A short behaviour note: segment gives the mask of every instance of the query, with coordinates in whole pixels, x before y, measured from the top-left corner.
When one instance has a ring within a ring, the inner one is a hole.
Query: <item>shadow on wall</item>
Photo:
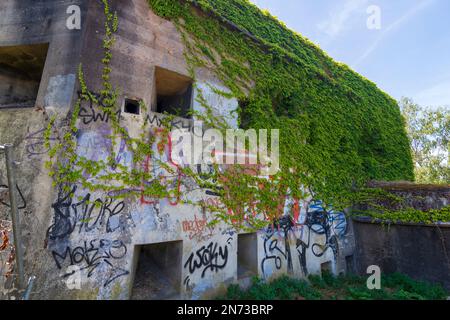
[[[34,107],[38,93],[46,59],[48,50],[48,44],[39,44],[35,45],[13,46],[0,47],[0,108],[11,108]]]
[[[450,226],[393,225],[390,226],[358,220],[354,220],[354,229],[357,246],[356,252],[357,258],[357,270],[359,274],[366,275],[366,271],[369,266],[374,265],[379,266],[383,273],[390,273],[399,272],[407,275],[415,279],[441,284],[450,291]]]
[[[180,293],[181,281],[181,264],[183,248],[183,241],[177,241],[175,242],[170,242],[139,246],[136,247],[135,254],[137,257],[137,266],[131,300],[173,299],[178,297]]]
[[[355,218],[354,223],[354,232],[357,245],[355,258],[356,262],[357,272],[362,275],[366,275],[367,268],[372,265],[379,266],[383,273],[401,272],[417,280],[422,280],[443,285],[446,289],[450,291],[450,224],[429,225],[409,224],[394,224],[388,225],[380,223],[374,223],[368,218]],[[409,183],[375,183],[371,187],[380,187],[387,191],[405,199],[403,206],[410,207],[427,212],[431,209],[440,209],[450,205],[450,186],[417,185]],[[401,208],[394,207],[384,204],[386,207],[396,210]]]

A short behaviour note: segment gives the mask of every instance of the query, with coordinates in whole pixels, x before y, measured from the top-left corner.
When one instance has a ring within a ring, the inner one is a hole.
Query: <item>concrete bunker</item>
[[[135,254],[137,258],[136,265],[136,269],[132,291],[132,300],[153,300],[177,298],[181,292],[182,261],[183,245],[183,241],[174,241],[140,246],[136,246]]]
[[[238,272],[238,279],[242,279],[258,275],[258,259],[257,254],[258,250],[257,243],[257,233],[251,233],[249,234],[242,234],[238,235],[238,248],[237,252],[238,256],[237,262],[238,266],[237,268]]]
[[[34,107],[36,102],[47,56],[49,46],[46,42],[42,44],[10,46],[0,47],[0,108],[19,108]]]
[[[156,105],[156,112],[161,113],[166,113],[184,118],[191,118],[190,112],[192,108],[193,90],[193,80],[190,78],[172,71],[158,67],[156,67],[155,70]]]

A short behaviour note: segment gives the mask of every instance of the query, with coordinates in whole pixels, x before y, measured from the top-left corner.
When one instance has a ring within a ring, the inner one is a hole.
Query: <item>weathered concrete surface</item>
[[[78,65],[82,63],[88,87],[97,93],[102,89],[101,68],[103,29],[103,9],[100,1],[30,1],[8,0],[0,3],[0,46],[34,43],[49,43],[49,49],[36,102],[36,108],[0,110],[0,143],[13,142],[17,148],[19,186],[24,204],[21,210],[26,248],[25,257],[26,276],[37,275],[33,299],[126,299],[133,297],[150,298],[163,294],[156,289],[165,281],[173,286],[174,292],[169,292],[170,297],[197,299],[211,297],[230,283],[238,283],[239,250],[253,250],[252,266],[245,266],[266,280],[286,273],[299,277],[320,273],[324,266],[330,267],[334,273],[343,273],[353,254],[354,244],[352,228],[344,213],[323,209],[321,203],[311,199],[300,204],[301,212],[298,222],[283,218],[278,229],[261,230],[251,237],[253,244],[247,242],[240,248],[237,232],[223,224],[210,229],[206,224],[213,218],[198,207],[182,205],[171,199],[116,199],[106,192],[92,192],[74,184],[67,193],[58,186],[54,189],[43,165],[47,158],[43,135],[47,122],[41,107],[63,120],[76,99],[78,87],[74,80]],[[144,120],[149,120],[148,136],[154,128],[161,126],[161,115],[155,113],[155,70],[157,66],[187,77],[189,73],[183,54],[184,47],[179,34],[173,24],[158,17],[150,11],[146,0],[111,1],[111,7],[119,13],[119,31],[113,53],[111,81],[120,91],[118,111],[122,111],[125,98],[142,99],[151,109],[138,115],[121,112],[121,123],[132,137],[139,137]],[[83,103],[78,121],[78,154],[92,160],[106,159],[109,148],[110,123],[94,105]],[[210,71],[203,69],[196,74],[197,90],[204,89],[206,98],[216,109],[217,114],[227,115],[230,125],[237,125],[235,115],[229,114],[239,105],[235,99],[224,99],[208,89],[207,84],[226,90]],[[80,4],[82,9],[82,30],[65,29],[66,7],[73,4]],[[200,190],[193,182],[183,181],[189,186],[184,195],[190,199],[214,203],[219,200],[206,190]],[[117,147],[120,163],[131,168],[133,154],[120,142]],[[201,105],[194,100],[200,92],[194,91],[192,108],[201,111]],[[173,259],[164,259],[154,252],[169,252]],[[181,127],[191,127],[190,121],[176,121]],[[2,216],[7,218],[8,207],[3,205],[0,209]],[[0,167],[0,182],[5,181],[4,167]],[[163,154],[162,160],[168,161],[168,154]],[[177,242],[179,247],[170,247]]]
[[[69,30],[66,26],[66,21],[68,17],[66,11],[69,5],[79,5],[84,16],[87,8],[88,1],[84,0],[47,0],[43,1],[25,0],[20,1],[12,0],[5,0],[0,2],[0,47],[12,46],[46,44],[49,46],[47,56],[47,60],[52,62],[46,64],[43,73],[39,91],[36,101],[36,106],[43,107],[50,80],[53,77],[67,75],[76,73],[77,67],[80,62],[81,41],[83,37],[83,28],[80,30]],[[69,92],[71,98],[73,92]]]
[[[25,269],[27,276],[39,275],[38,284],[42,283],[44,269],[53,267],[48,258],[48,254],[44,248],[45,235],[51,214],[48,208],[51,206],[52,194],[51,181],[46,173],[44,173],[42,160],[47,150],[44,146],[42,114],[31,109],[21,109],[19,110],[0,111],[0,142],[5,143],[12,143],[16,146],[15,151],[15,158],[18,163],[16,175],[17,179],[17,191],[19,207],[19,213],[23,228],[22,232],[26,264]],[[9,197],[6,197],[5,201],[0,204],[0,220],[10,220],[9,211]],[[4,155],[0,155],[0,183],[9,189],[6,177]]]
[[[398,272],[406,274],[413,278],[441,284],[450,290],[450,224],[429,225],[405,224],[393,224],[389,225],[378,223],[373,223],[368,219],[354,219],[355,240],[357,244],[355,257],[358,273],[365,274],[369,266],[378,265],[384,273]],[[450,186],[418,185],[407,183],[375,183],[371,186],[380,187],[406,200],[400,205],[396,204],[384,203],[388,208],[397,209],[404,207],[412,207],[416,209],[425,211],[442,208],[450,204]]]
[[[450,226],[433,226],[401,225],[397,224],[388,226],[374,223],[358,221],[354,221],[355,238],[357,243],[355,258],[358,272],[364,276],[368,267],[372,265],[376,265],[380,267],[383,273],[388,273],[399,272],[410,276],[415,279],[441,284],[450,290]]]
[[[41,78],[45,63],[48,48],[48,44],[39,44],[37,45],[13,46],[0,47],[0,108],[15,107],[33,107],[38,93]]]
[[[450,186],[448,185],[416,184],[409,182],[392,182],[388,183],[384,182],[372,182],[369,186],[371,187],[380,188],[387,191],[392,194],[402,198],[405,200],[401,203],[396,204],[392,203],[385,203],[393,209],[398,209],[408,207],[419,210],[428,211],[432,209],[439,209],[444,207],[450,205]]]
[[[27,278],[32,275],[37,275],[35,296],[46,298],[45,292],[56,291],[54,277],[56,272],[51,270],[54,266],[50,259],[49,252],[45,248],[46,231],[52,218],[50,209],[54,196],[51,181],[43,167],[47,152],[44,143],[45,116],[42,111],[45,105],[50,113],[53,107],[59,107],[63,113],[67,113],[73,103],[75,96],[75,82],[65,81],[64,90],[59,90],[58,82],[51,79],[74,79],[80,61],[81,43],[83,30],[70,30],[66,29],[67,7],[73,4],[79,5],[84,15],[87,8],[85,0],[47,0],[43,1],[23,0],[19,1],[5,0],[0,2],[0,51],[6,52],[7,48],[24,46],[45,47],[49,49],[45,54],[38,52],[33,60],[46,59],[39,83],[32,85],[38,87],[37,95],[26,109],[15,109],[22,106],[20,103],[10,104],[8,109],[0,109],[0,143],[13,143],[15,147],[15,156],[18,163],[17,172],[18,185],[17,186],[24,243],[25,271]],[[0,157],[0,184],[7,184],[3,155]],[[9,220],[8,202],[0,203],[0,218]],[[27,66],[22,63],[20,68],[34,75],[33,63]],[[28,60],[21,55],[12,57],[17,61]],[[0,72],[3,86],[7,80],[4,73]],[[59,98],[64,94],[64,99]]]

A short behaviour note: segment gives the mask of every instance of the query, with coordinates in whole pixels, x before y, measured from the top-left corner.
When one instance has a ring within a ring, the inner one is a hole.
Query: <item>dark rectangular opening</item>
[[[132,300],[139,300],[177,299],[181,290],[181,272],[183,245],[182,241],[169,242],[140,246],[136,249],[139,254],[132,292]]]
[[[0,108],[15,108],[34,107],[35,105],[46,60],[48,51],[48,44],[38,44],[34,45],[28,45],[0,47]]]
[[[141,109],[139,100],[130,99],[126,98],[125,100],[124,107],[124,113],[126,113],[136,115],[140,115],[140,109]]]
[[[355,272],[354,260],[354,256],[352,255],[345,257],[346,265],[346,272],[349,274],[351,274]]]
[[[248,100],[239,100],[239,109],[241,110],[240,117],[239,128],[242,129],[248,129],[250,124],[252,114],[248,112],[248,108],[249,102]]]
[[[191,118],[191,114],[193,89],[193,80],[190,78],[168,70],[156,66],[155,76],[156,88],[156,111],[159,113],[165,113],[184,118]]]
[[[237,261],[238,265],[238,279],[249,278],[247,277],[257,276],[258,272],[257,247],[257,235],[255,232],[250,234],[242,234],[238,235],[238,257]]]
[[[331,274],[332,272],[332,265],[331,261],[327,261],[329,262],[322,263],[321,266],[321,271],[322,275],[327,274]]]

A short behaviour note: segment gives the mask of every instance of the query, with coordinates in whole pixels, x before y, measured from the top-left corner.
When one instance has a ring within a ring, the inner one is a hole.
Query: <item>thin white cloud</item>
[[[381,42],[393,31],[399,27],[417,14],[424,9],[431,5],[436,0],[423,0],[409,10],[406,13],[383,30],[379,37],[369,46],[366,50],[352,65],[353,68],[357,67],[360,64],[377,49]]]
[[[342,33],[349,26],[351,19],[356,17],[355,13],[360,12],[365,13],[365,9],[368,3],[368,0],[346,0],[343,6],[335,7],[331,13],[329,14],[329,18],[317,24],[318,29],[328,35],[329,37],[334,38]]]
[[[416,102],[421,105],[426,106],[433,107],[446,106],[450,107],[450,81],[437,84],[418,93],[413,97]]]

